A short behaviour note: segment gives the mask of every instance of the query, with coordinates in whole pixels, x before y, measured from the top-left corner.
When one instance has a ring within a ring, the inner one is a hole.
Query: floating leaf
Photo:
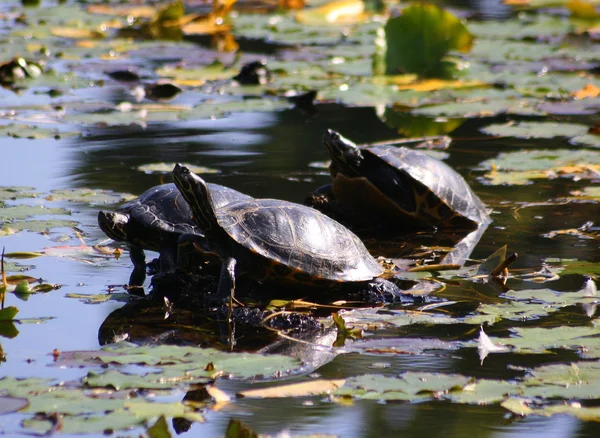
[[[365,20],[364,12],[365,6],[363,0],[337,0],[315,8],[301,10],[296,13],[296,19],[299,23],[307,25],[340,24],[350,24]]]
[[[175,374],[177,373],[149,373],[144,375],[130,374],[123,373],[115,370],[109,370],[101,374],[89,373],[84,380],[89,387],[108,387],[117,390],[137,388],[153,389],[168,388],[172,388],[184,384],[200,384],[207,383],[211,380],[208,372],[203,376],[186,376],[185,373]]]
[[[456,403],[460,403],[482,405],[497,403],[506,399],[508,395],[519,395],[522,387],[515,382],[509,382],[501,380],[480,379],[468,384],[463,387],[461,391],[451,391],[447,397]]]
[[[275,398],[298,397],[321,395],[329,394],[345,384],[345,379],[329,380],[317,379],[310,381],[286,385],[276,386],[260,389],[253,389],[242,391],[237,395],[248,398]]]
[[[581,19],[590,20],[595,20],[600,19],[600,14],[591,3],[585,1],[579,0],[569,0],[566,2],[566,6],[570,12],[572,17]]]
[[[9,223],[3,225],[0,229],[0,236],[14,234],[20,231],[27,230],[31,232],[44,232],[56,228],[70,228],[80,225],[74,221],[55,219],[57,220],[38,220],[16,221],[12,221]],[[0,214],[3,212],[0,208]]]
[[[526,122],[522,121],[517,123],[510,122],[506,124],[500,124],[488,125],[480,130],[488,135],[524,138],[543,138],[566,137],[573,137],[587,133],[588,127],[584,125],[567,123],[543,122]]]
[[[153,163],[151,164],[142,165],[137,167],[137,170],[147,173],[157,173],[170,174],[175,166],[175,163]],[[185,164],[185,166],[195,173],[200,174],[213,174],[220,173],[220,170],[201,166]]]
[[[146,430],[147,436],[150,438],[172,438],[170,433],[169,428],[164,415],[161,415],[154,425],[153,425]]]
[[[12,321],[18,312],[18,308],[11,306],[1,309],[0,310],[0,321]]]
[[[462,21],[449,12],[431,4],[414,4],[402,10],[401,16],[390,18],[384,28],[385,36],[385,74],[416,73],[421,76],[445,76],[445,67],[442,61],[449,51],[453,50],[467,52],[472,48],[473,38]]]
[[[515,336],[510,338],[491,338],[494,343],[502,343],[506,345],[510,345],[517,349],[516,351],[522,353],[545,353],[550,349],[566,349],[583,350],[584,357],[593,358],[600,357],[600,330],[597,328],[570,326],[563,326],[548,329],[533,327],[516,327],[511,330]]]
[[[38,126],[32,126],[21,124],[9,124],[11,125],[0,126],[0,137],[2,135],[14,138],[23,138],[35,140],[37,139],[54,138],[58,140],[62,138],[72,137],[80,134],[73,132],[63,132],[58,129],[51,129]]]
[[[469,379],[463,376],[458,375],[411,372],[406,372],[397,377],[389,377],[373,374],[349,378],[341,388],[334,392],[335,395],[348,396],[364,399],[393,400],[423,400],[433,396],[438,393],[442,393],[454,389],[461,388],[468,383]]]
[[[437,105],[425,106],[412,110],[412,114],[417,114],[433,116],[448,116],[465,117],[469,118],[474,117],[488,117],[503,113],[523,115],[543,115],[543,112],[537,108],[537,100],[526,98],[520,98],[518,99],[490,100],[479,100],[467,102],[449,103]]]
[[[8,186],[6,187],[0,187],[0,201],[11,200],[23,198],[31,198],[36,197],[40,194],[32,191],[36,190],[32,187]]]
[[[128,194],[116,193],[110,190],[105,190],[81,188],[71,189],[51,190],[50,195],[45,198],[48,201],[56,201],[63,200],[71,202],[78,202],[92,205],[101,204],[107,204],[122,203],[129,200],[135,199],[135,195]]]
[[[488,183],[495,184],[522,184],[534,179],[563,176],[572,176],[594,178],[600,169],[600,152],[581,149],[574,150],[564,149],[553,149],[551,150],[532,150],[501,153],[495,158],[487,160],[481,163],[481,167],[493,170],[485,175]]]

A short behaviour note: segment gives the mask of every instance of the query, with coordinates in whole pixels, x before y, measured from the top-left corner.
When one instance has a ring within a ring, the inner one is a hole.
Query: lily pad
[[[413,4],[402,11],[401,16],[390,18],[387,22],[384,29],[385,37],[385,74],[416,73],[421,76],[445,77],[446,73],[443,58],[452,50],[467,52],[471,49],[473,42],[473,37],[463,22],[451,13],[432,4]]]
[[[148,346],[137,347],[118,345],[114,347],[108,347],[96,352],[86,352],[88,359],[94,364],[99,362],[109,364],[140,364],[161,367],[168,377],[174,377],[174,384],[181,384],[184,375],[189,379],[197,377],[203,378],[225,374],[238,378],[245,378],[276,375],[283,373],[290,373],[299,368],[300,364],[296,359],[285,356],[238,353],[225,353],[217,350],[163,345],[154,347]],[[204,371],[210,363],[212,371]],[[102,379],[102,374],[94,377],[94,379]],[[86,357],[84,353],[81,357]]]
[[[153,163],[151,164],[143,165],[137,167],[137,170],[150,174],[153,173],[170,174],[175,166],[175,163]],[[220,173],[220,170],[197,165],[185,164],[185,166],[195,173],[200,174],[211,174]]]
[[[41,206],[18,205],[16,206],[11,206],[0,208],[0,223],[10,223],[16,220],[22,220],[34,216],[57,215],[71,215],[70,211],[60,208],[48,208]]]
[[[532,150],[501,153],[495,158],[481,162],[480,167],[492,170],[485,175],[485,182],[492,184],[524,184],[533,179],[537,179],[562,176],[563,177],[593,178],[597,175],[596,167],[600,168],[600,152],[581,149],[570,150],[566,149],[553,149],[551,150]]]
[[[71,202],[75,202],[84,203],[92,205],[103,204],[111,204],[120,203],[136,198],[132,194],[126,194],[116,193],[110,190],[105,190],[81,188],[73,189],[52,190],[49,195],[45,198],[48,201],[58,201],[63,200]]]
[[[32,232],[45,232],[57,228],[71,228],[80,225],[74,221],[56,219],[54,220],[38,220],[16,221],[12,221],[3,225],[0,228],[0,236],[14,234],[20,231],[26,230]]]
[[[515,335],[510,338],[489,338],[495,343],[510,345],[516,348],[516,351],[520,353],[546,353],[551,349],[558,349],[581,350],[583,356],[589,358],[595,358],[600,357],[600,329],[593,327],[562,326],[553,328],[523,327],[516,327],[511,330]]]
[[[543,112],[537,109],[537,100],[528,98],[519,98],[521,99],[497,100],[486,100],[467,102],[449,103],[437,105],[426,106],[412,110],[412,114],[417,114],[433,116],[440,116],[463,117],[469,118],[476,117],[489,117],[503,113],[519,115],[543,115]]]
[[[460,375],[407,372],[397,377],[390,377],[373,374],[354,377],[347,379],[344,385],[333,393],[339,396],[349,396],[362,399],[397,400],[405,400],[410,401],[423,400],[451,390],[461,388],[468,383],[469,379]]]
[[[34,192],[35,189],[31,187],[11,186],[6,187],[0,187],[0,201],[20,199],[23,198],[32,198],[36,197],[41,194]]]
[[[53,129],[43,128],[39,126],[32,126],[21,124],[12,124],[4,126],[0,126],[0,136],[6,136],[16,138],[23,138],[35,140],[35,139],[54,138],[58,140],[62,138],[77,136],[80,133],[70,132],[62,132],[58,129]]]
[[[29,402],[26,398],[13,397],[7,396],[0,396],[0,415],[10,413],[16,412],[21,410],[28,406]]]
[[[447,397],[455,403],[459,403],[481,405],[496,403],[506,399],[508,395],[519,395],[522,390],[522,386],[515,382],[499,380],[481,379],[463,386],[462,390],[453,391],[449,393]]]
[[[586,125],[567,123],[545,122],[517,122],[519,123],[496,124],[486,126],[480,130],[488,135],[524,138],[536,138],[575,137],[586,133],[588,129]]]

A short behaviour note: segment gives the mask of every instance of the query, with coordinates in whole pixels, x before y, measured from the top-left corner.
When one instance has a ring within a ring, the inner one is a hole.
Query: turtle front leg
[[[195,269],[200,268],[205,272],[213,274],[213,269],[216,276],[216,269],[220,264],[221,259],[220,255],[209,250],[205,236],[193,234],[182,234],[178,239],[176,263],[178,270],[187,273],[194,272]]]
[[[178,257],[178,247],[176,251],[176,249],[170,247],[168,248],[163,248],[160,252],[159,260],[160,272],[163,273],[170,273],[174,271],[177,266],[176,258]]]
[[[146,276],[146,261],[145,254],[143,249],[139,247],[134,245],[130,245],[129,250],[130,258],[134,266],[134,268],[130,276],[129,285],[132,286],[142,286],[145,280]]]
[[[235,258],[229,257],[224,259],[221,267],[221,271],[217,290],[216,299],[222,302],[232,301],[235,290],[235,269],[237,262]]]

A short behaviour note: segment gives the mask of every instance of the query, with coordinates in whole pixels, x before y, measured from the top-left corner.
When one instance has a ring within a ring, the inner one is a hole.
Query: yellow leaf
[[[302,9],[304,8],[306,4],[304,0],[278,0],[277,3],[277,7],[281,9],[288,10]]]
[[[364,4],[362,0],[340,0],[329,3],[317,8],[313,8],[297,12],[296,19],[299,23],[310,25],[335,24],[351,24],[365,21],[366,17],[364,10]]]
[[[423,80],[410,84],[399,85],[397,89],[402,90],[427,91],[433,91],[443,89],[456,89],[480,87],[489,85],[484,82],[476,80],[469,81],[453,80],[429,79],[427,80]]]
[[[332,380],[319,379],[300,383],[266,388],[262,389],[256,389],[246,390],[239,393],[240,396],[250,398],[278,398],[297,397],[318,395],[327,394],[337,389],[345,383],[345,379],[338,379]]]
[[[73,28],[64,27],[60,28],[53,28],[50,33],[55,36],[67,38],[78,39],[95,39],[104,38],[105,36],[103,33],[95,30],[80,28]]]
[[[600,94],[600,88],[599,88],[592,84],[586,84],[583,89],[572,92],[571,95],[572,96],[576,99],[582,99],[590,97],[590,98],[599,96]]]
[[[593,5],[585,1],[579,0],[569,0],[566,5],[570,12],[572,17],[582,19],[591,20],[600,18],[600,15]]]
[[[219,24],[217,20],[213,16],[205,19],[191,22],[181,27],[185,35],[189,35],[193,34],[210,35],[215,34],[221,32],[227,32],[231,30],[231,28],[229,25]]]
[[[239,45],[236,41],[234,36],[229,32],[218,32],[213,35],[212,40],[212,46],[219,52],[224,52],[228,53],[235,52],[239,49]]]
[[[114,15],[123,16],[130,16],[138,18],[153,18],[156,13],[156,9],[148,6],[121,6],[117,7],[109,5],[91,5],[86,8],[89,13],[109,15],[114,16]]]
[[[223,391],[220,389],[216,387],[210,385],[206,387],[206,390],[210,396],[214,399],[215,402],[220,403],[225,403],[229,402],[231,398]]]
[[[95,47],[96,47],[97,44],[98,43],[92,40],[81,40],[76,42],[75,41],[75,46],[78,47],[83,48],[87,48],[91,49]]]

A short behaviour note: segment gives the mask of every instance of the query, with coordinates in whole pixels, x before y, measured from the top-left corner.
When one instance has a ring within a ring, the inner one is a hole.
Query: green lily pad
[[[541,15],[525,15],[525,14],[513,19],[498,21],[473,22],[469,23],[469,31],[479,38],[485,38],[510,39],[515,40],[528,38],[537,39],[547,38],[553,36],[564,35],[572,30],[573,26],[567,19],[556,17]]]
[[[130,374],[123,373],[115,370],[109,370],[100,374],[90,372],[84,381],[89,387],[109,387],[118,390],[136,388],[154,389],[171,388],[184,384],[200,384],[207,383],[211,380],[209,372],[205,372],[205,376],[196,376],[192,377],[183,372],[178,375],[174,373],[149,373],[144,375]],[[167,371],[172,369],[168,366]]]
[[[118,345],[95,352],[87,352],[88,360],[95,364],[99,361],[108,364],[140,364],[161,367],[167,375],[173,377],[175,383],[180,384],[183,375],[188,378],[214,376],[224,373],[237,378],[247,378],[259,376],[268,376],[292,372],[300,366],[299,362],[295,359],[290,357],[273,355],[265,356],[257,354],[235,353],[228,353],[215,350],[190,347],[181,347],[165,345],[151,347],[147,346],[138,347]],[[210,363],[213,370],[209,372],[205,370]],[[102,374],[100,374],[94,379],[102,379]],[[84,353],[81,357],[86,357]]]
[[[74,221],[55,219],[57,220],[37,220],[17,221],[13,221],[4,225],[0,229],[0,236],[13,234],[25,230],[32,232],[45,232],[57,228],[70,228],[80,225]]]
[[[547,308],[549,306],[561,307],[566,306],[573,305],[591,300],[592,298],[585,295],[585,291],[571,292],[559,292],[549,289],[524,289],[522,290],[512,290],[505,293],[504,296],[513,300],[534,302],[543,305]]]
[[[0,310],[0,321],[12,321],[18,312],[18,308],[11,306],[1,309]]]
[[[485,100],[469,102],[448,103],[438,105],[426,106],[412,110],[413,114],[436,116],[467,117],[465,118],[480,117],[488,117],[503,113],[519,115],[543,115],[543,112],[537,109],[537,100],[528,98],[521,98],[519,99],[495,100]]]
[[[582,350],[582,355],[589,358],[596,357],[600,357],[600,329],[595,327],[586,327],[562,326],[553,328],[524,327],[516,327],[511,330],[515,336],[508,338],[489,338],[496,344],[512,345],[520,353],[545,353],[552,349],[559,349]]]
[[[349,396],[364,399],[397,400],[423,400],[431,397],[439,393],[461,388],[468,383],[469,378],[459,375],[410,372],[406,372],[397,377],[389,377],[373,374],[354,377],[347,379],[344,385],[333,393],[339,396]]]
[[[547,307],[536,304],[513,302],[508,303],[494,304],[482,304],[477,308],[477,312],[481,315],[475,315],[464,318],[463,323],[480,325],[485,324],[493,324],[505,319],[519,321],[526,321],[539,318],[557,310],[557,308]]]
[[[5,396],[0,396],[0,415],[10,413],[17,412],[25,408],[29,404],[28,400],[24,398]]]
[[[387,74],[415,73],[421,76],[446,77],[445,65],[442,61],[451,49],[467,53],[473,44],[473,37],[462,21],[449,12],[431,4],[413,4],[402,11],[401,15],[389,19],[384,27],[385,37],[385,69],[381,69]]]
[[[564,414],[571,415],[583,421],[600,421],[600,408],[596,407],[586,407],[582,406],[578,403],[556,405],[539,407],[535,406],[531,406],[525,401],[521,399],[512,399],[502,403],[502,406],[506,409],[520,416],[533,415],[537,415],[549,417],[557,414],[564,415]]]
[[[460,322],[458,319],[441,313],[437,314],[425,312],[406,312],[398,311],[391,314],[380,314],[377,310],[371,309],[359,309],[361,310],[347,311],[341,313],[347,324],[358,325],[388,326],[391,325],[398,327],[406,326],[414,324],[429,324],[433,325],[446,324],[454,324]]]
[[[506,41],[506,40],[478,38],[475,42],[474,46],[468,57],[476,58],[487,63],[498,64],[507,64],[509,60],[541,61],[556,55],[560,48],[556,45],[537,42]]]
[[[508,395],[519,395],[522,391],[522,386],[515,382],[499,380],[482,379],[467,384],[460,390],[450,392],[447,397],[455,403],[482,405],[497,403],[507,398]]]
[[[153,163],[151,164],[142,165],[137,167],[137,170],[150,174],[155,173],[170,174],[175,166],[175,163]],[[195,173],[200,174],[211,174],[220,173],[220,170],[197,165],[185,164],[189,169]]]
[[[587,275],[589,276],[597,274],[600,270],[600,264],[583,260],[569,259],[560,259],[548,258],[546,261],[547,267],[553,272],[560,273],[561,275],[570,274]]]
[[[554,149],[550,150],[531,150],[500,153],[496,158],[488,159],[479,165],[485,169],[493,169],[485,175],[485,182],[492,184],[521,184],[526,183],[533,179],[538,179],[561,175],[562,176],[595,177],[595,172],[588,175],[589,166],[600,166],[600,152],[581,149]]]
[[[72,202],[84,203],[92,205],[103,204],[109,204],[122,203],[129,200],[135,199],[135,195],[128,194],[116,193],[110,190],[105,190],[81,188],[71,189],[51,190],[50,195],[45,198],[48,201],[58,201],[62,200]]]
[[[87,304],[96,304],[105,302],[110,301],[123,302],[127,302],[133,299],[131,294],[127,293],[93,294],[87,294],[69,293],[65,295],[68,298],[72,298],[81,300]]]
[[[11,222],[17,220],[22,220],[34,216],[57,215],[71,215],[70,211],[60,208],[48,208],[41,206],[18,205],[16,206],[12,206],[0,208],[0,222]]]
[[[600,200],[600,187],[596,186],[591,186],[593,187],[586,187],[582,190],[575,192],[577,193],[571,193],[573,194],[578,198],[588,199],[595,200]]]
[[[588,129],[586,125],[567,123],[545,122],[520,122],[516,123],[499,124],[489,125],[480,130],[488,135],[524,138],[536,138],[573,137],[586,133]]]
[[[5,187],[0,187],[0,201],[12,200],[24,198],[32,198],[37,197],[41,194],[34,192],[35,189],[31,187],[11,186]]]
[[[571,143],[581,145],[598,148],[600,148],[600,136],[592,134],[582,134],[584,135],[579,135],[571,139]]]
[[[6,136],[14,138],[39,139],[50,138],[54,138],[58,140],[62,138],[71,137],[78,135],[78,133],[70,132],[71,133],[62,132],[58,129],[50,129],[37,126],[32,126],[21,124],[11,124],[4,126],[0,126],[0,136]]]

